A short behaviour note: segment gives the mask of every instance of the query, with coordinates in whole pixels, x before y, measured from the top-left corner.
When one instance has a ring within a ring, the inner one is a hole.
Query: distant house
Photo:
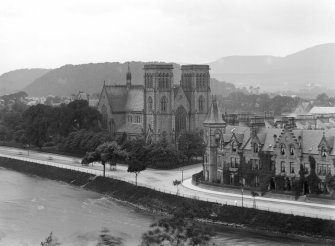
[[[72,100],[84,100],[88,101],[89,105],[89,106],[93,107],[97,107],[99,100],[97,99],[90,98],[90,95],[89,94],[85,92],[79,91],[77,95],[73,95]]]

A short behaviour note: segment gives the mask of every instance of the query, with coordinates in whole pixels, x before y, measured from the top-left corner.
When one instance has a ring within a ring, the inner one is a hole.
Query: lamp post
[[[183,181],[183,168],[182,170],[182,183]]]
[[[242,205],[242,209],[243,207],[243,194],[244,190],[243,187],[243,183],[241,187],[241,191]]]

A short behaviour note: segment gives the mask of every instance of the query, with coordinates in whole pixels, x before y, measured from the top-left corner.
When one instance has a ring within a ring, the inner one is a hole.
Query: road
[[[170,170],[157,170],[149,168],[139,174],[138,179],[138,185],[147,187],[167,193],[177,194],[177,187],[173,186],[173,181],[183,179],[183,184],[178,187],[178,194],[181,196],[210,201],[229,205],[242,206],[242,198],[241,194],[230,193],[206,189],[193,185],[191,181],[191,176],[196,173],[202,170],[201,164]],[[257,209],[267,210],[276,212],[335,220],[335,206],[323,204],[284,200],[261,197],[257,197],[254,204],[254,198],[248,195],[243,195],[243,207],[253,207],[255,204]],[[71,157],[53,154],[30,151],[28,157],[28,151],[14,148],[0,147],[0,155],[20,159],[35,161],[43,164],[56,166],[91,173],[97,175],[102,175],[102,165],[97,163],[92,166],[84,167],[80,164],[81,160],[80,158]],[[114,172],[106,168],[106,175],[118,179],[134,183],[135,179],[135,175],[127,172],[127,166],[123,165],[117,165],[117,168]]]

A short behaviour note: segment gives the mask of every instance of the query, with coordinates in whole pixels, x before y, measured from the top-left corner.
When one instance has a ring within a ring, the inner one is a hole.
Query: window
[[[328,164],[327,167],[327,172],[326,170],[327,176],[328,174],[331,175],[331,165]]]
[[[290,155],[294,155],[294,146],[292,145],[290,145]]]
[[[304,163],[304,170],[307,175],[309,172],[309,165],[311,164],[307,163]]]
[[[152,99],[151,97],[148,97],[148,112],[152,112],[152,108],[153,104]]]
[[[294,173],[294,162],[290,162],[290,172],[291,174]]]
[[[237,168],[239,164],[239,158],[233,157],[231,157],[231,161],[230,166],[232,168]]]
[[[283,160],[281,163],[281,172],[284,173],[285,173],[285,163]]]
[[[221,168],[222,168],[223,164],[222,166],[223,163],[222,158],[222,156],[218,156],[217,160],[218,164],[218,167]]]
[[[107,121],[108,118],[107,109],[105,105],[103,105],[101,109],[102,117],[102,127],[103,129],[107,129],[107,123],[108,119]]]
[[[132,122],[132,116],[130,115],[128,115],[128,122]]]
[[[280,151],[282,155],[285,155],[285,146],[286,145],[282,144],[280,146]]]
[[[159,84],[159,88],[164,89],[170,88],[169,87],[169,74],[168,74],[162,73],[164,74],[159,74],[158,78]]]
[[[140,116],[135,116],[135,121],[136,123],[140,123],[141,121],[141,120]]]
[[[237,147],[235,141],[233,141],[231,145],[232,145],[232,151],[235,152],[236,152],[237,148],[236,150]]]
[[[153,86],[153,79],[152,74],[147,74],[149,73],[145,74],[145,80],[147,88],[152,88]]]
[[[321,149],[321,155],[322,157],[326,157],[327,156],[327,152],[325,146],[322,146]]]
[[[201,82],[199,74],[197,74],[196,77],[196,87],[198,90],[200,86],[201,88],[201,83],[200,85]]]
[[[252,170],[259,170],[260,168],[260,161],[257,159],[250,159],[251,167]]]
[[[254,153],[258,153],[259,151],[259,147],[257,143],[254,143]]]
[[[163,98],[162,96],[161,103],[161,112],[166,112],[167,110],[167,100],[165,96]]]
[[[199,99],[198,104],[199,102],[199,112],[203,112],[204,108],[204,100],[203,96],[200,96]]]
[[[325,176],[329,173],[330,173],[330,165],[323,164],[319,164],[317,165],[318,167],[318,175]]]

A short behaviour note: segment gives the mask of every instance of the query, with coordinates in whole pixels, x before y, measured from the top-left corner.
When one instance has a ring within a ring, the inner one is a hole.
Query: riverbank
[[[57,180],[105,194],[114,198],[128,203],[137,205],[140,209],[144,209],[148,211],[154,211],[166,214],[182,214],[187,217],[196,218],[206,222],[211,222],[216,227],[223,229],[219,224],[243,230],[253,230],[261,233],[288,236],[294,235],[303,240],[307,235],[310,239],[323,240],[324,243],[328,240],[335,240],[335,221],[308,218],[300,216],[288,215],[254,209],[223,205],[176,196],[177,195],[168,194],[142,187],[137,187],[126,182],[102,177],[97,177],[91,174],[28,162],[5,158],[0,158],[0,166],[17,171],[50,179]]]

